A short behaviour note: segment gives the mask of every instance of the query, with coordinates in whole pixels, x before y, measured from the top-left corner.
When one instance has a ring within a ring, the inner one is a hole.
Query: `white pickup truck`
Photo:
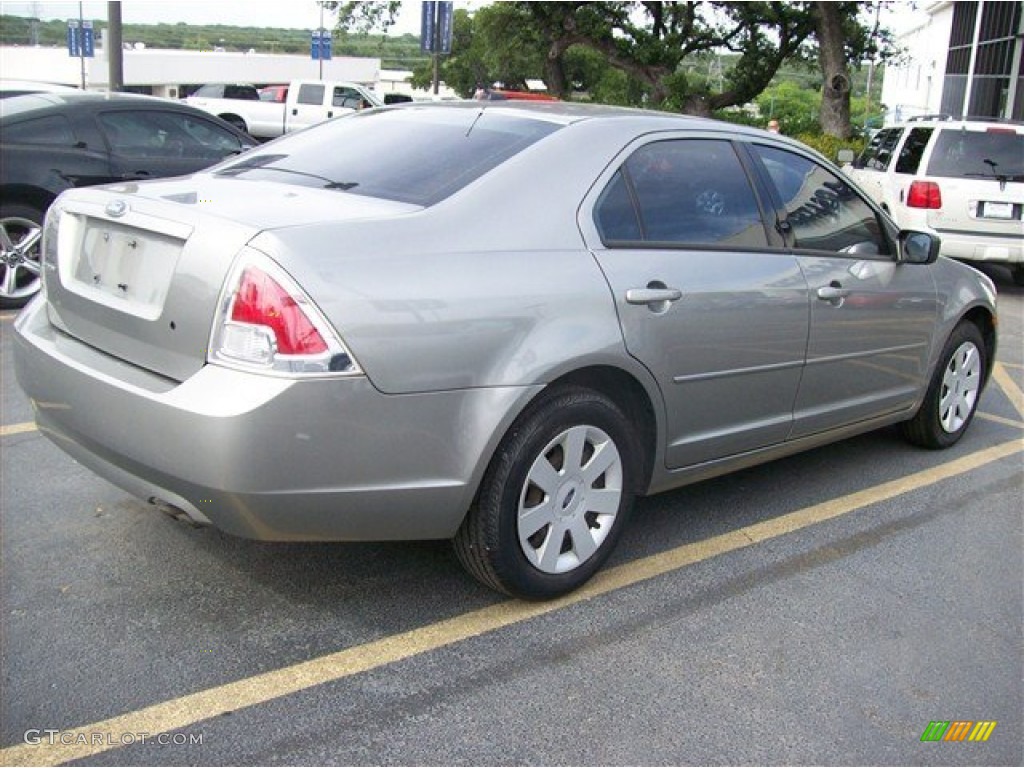
[[[358,109],[383,105],[381,98],[373,91],[357,83],[334,81],[296,80],[289,84],[287,97],[284,103],[259,100],[258,90],[253,85],[209,84],[201,87],[184,102],[221,118],[253,136],[262,139],[273,138]]]

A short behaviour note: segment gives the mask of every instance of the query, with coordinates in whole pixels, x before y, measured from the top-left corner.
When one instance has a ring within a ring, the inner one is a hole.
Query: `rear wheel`
[[[1015,285],[1024,287],[1024,264],[1019,264],[1011,267],[1011,276]]]
[[[245,120],[236,115],[224,115],[220,118],[242,132],[247,132],[248,130]]]
[[[986,367],[986,350],[980,331],[972,322],[964,321],[956,327],[944,346],[939,366],[935,370],[924,400],[915,416],[903,425],[903,433],[909,441],[919,446],[936,449],[949,447],[961,438],[974,416],[982,389]]]
[[[524,413],[506,436],[485,475],[477,501],[456,536],[455,549],[466,570],[488,586],[514,596],[529,599],[551,599],[580,587],[598,570],[613,549],[632,506],[639,453],[637,441],[626,417],[614,402],[598,392],[572,386],[552,393]]]
[[[0,207],[0,295],[0,308],[15,308],[23,306],[40,288],[40,266],[43,212],[33,207],[19,204],[11,204]]]

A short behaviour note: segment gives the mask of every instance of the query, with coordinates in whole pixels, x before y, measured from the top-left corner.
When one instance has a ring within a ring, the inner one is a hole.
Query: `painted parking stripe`
[[[1024,392],[1021,388],[1011,377],[1002,363],[997,363],[993,368],[992,376],[994,380],[1003,391],[1021,418],[1024,418]]]
[[[38,428],[34,422],[24,422],[10,425],[0,426],[0,437],[5,437],[11,435],[34,431]]]
[[[1017,439],[914,474],[698,542],[682,546],[601,572],[581,590],[555,601],[543,603],[507,601],[429,625],[262,674],[187,695],[115,717],[66,731],[51,742],[17,745],[0,750],[0,765],[51,765],[89,757],[117,747],[123,734],[164,733],[183,729],[212,718],[384,666],[571,606],[694,564],[827,521],[971,471],[1024,451],[1024,441]]]

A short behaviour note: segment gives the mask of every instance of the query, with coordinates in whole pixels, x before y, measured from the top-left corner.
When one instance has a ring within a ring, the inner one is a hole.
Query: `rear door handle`
[[[682,293],[679,289],[669,288],[632,288],[627,290],[625,296],[627,303],[635,305],[647,305],[654,309],[666,309],[668,303],[676,301],[682,298]]]

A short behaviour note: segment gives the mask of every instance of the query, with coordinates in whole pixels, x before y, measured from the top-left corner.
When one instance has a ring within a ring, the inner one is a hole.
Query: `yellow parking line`
[[[995,381],[1004,392],[1019,415],[1024,419],[1024,392],[1010,376],[1002,363],[997,363],[993,369],[993,378]]]
[[[1024,429],[1024,421],[1007,418],[980,411],[977,414],[977,418],[1004,425]]]
[[[25,423],[19,423],[10,425],[0,426],[0,437],[5,437],[11,435],[34,431],[38,428],[34,422],[27,422]]]
[[[365,644],[146,707],[139,710],[69,730],[41,743],[17,745],[0,750],[0,765],[52,765],[95,755],[117,747],[125,734],[157,734],[184,729],[202,721],[380,667],[559,610],[723,554],[732,552],[820,523],[976,469],[1024,450],[1024,440],[1014,440],[881,485],[642,559],[600,573],[583,589],[553,602],[533,603],[511,600]]]

